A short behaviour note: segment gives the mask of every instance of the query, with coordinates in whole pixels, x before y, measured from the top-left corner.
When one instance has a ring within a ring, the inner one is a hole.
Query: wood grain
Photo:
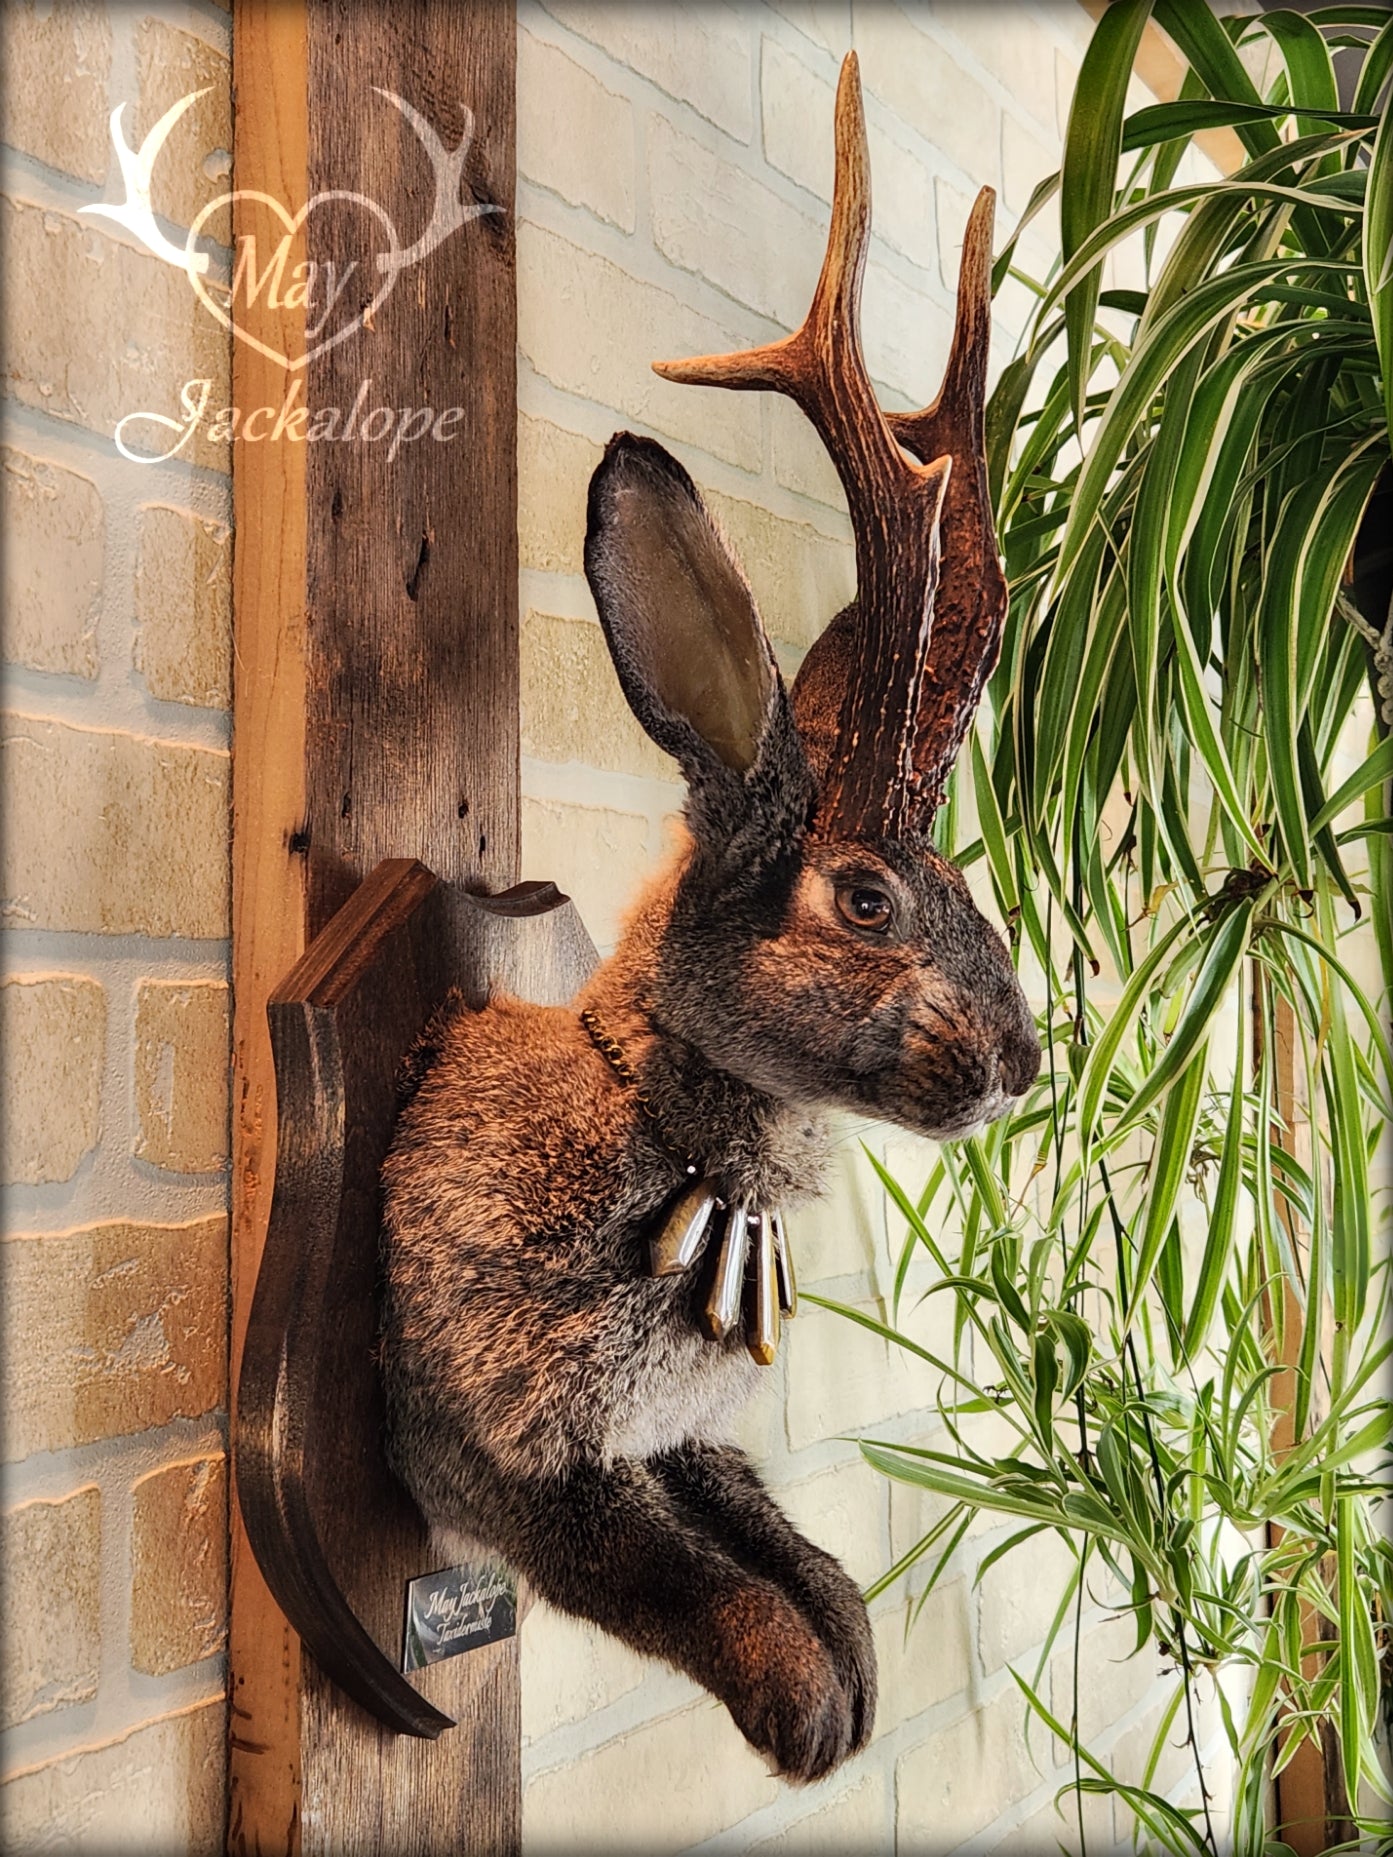
[[[373,1354],[376,1335],[377,1173],[390,1141],[397,1108],[394,1078],[402,1057],[419,1038],[448,984],[439,971],[438,880],[415,860],[386,861],[363,883],[274,991],[268,1006],[277,1082],[277,1166],[272,1212],[244,1346],[238,1393],[238,1497],[249,1540],[278,1603],[323,1671],[361,1706],[399,1733],[435,1736],[452,1724],[412,1689],[386,1647],[372,1638],[344,1596],[331,1559],[346,1507],[372,1527],[374,1574],[391,1582],[395,1547],[409,1579],[425,1557],[421,1529],[374,1443],[383,1425]],[[327,1479],[331,1501],[314,1500]]]
[[[408,247],[428,221],[435,179],[417,136],[375,85],[409,100],[453,150],[471,108],[475,126],[462,189],[465,197],[504,209],[467,223],[401,279],[362,337],[333,348],[309,364],[312,402],[347,407],[369,377],[371,405],[464,409],[450,438],[403,445],[394,460],[382,441],[310,447],[308,826],[312,927],[322,924],[381,857],[415,855],[449,884],[504,888],[517,876],[518,818],[514,136],[515,27],[512,8],[423,0],[369,9],[348,0],[311,0],[309,45],[311,190],[351,186],[381,203]],[[316,232],[332,236],[334,221],[310,221],[312,258]]]
[[[408,123],[373,88],[381,85],[409,101],[455,147],[469,107],[476,121],[464,192],[504,210],[468,224],[403,276],[364,327],[298,371],[310,411],[350,406],[366,381],[372,406],[463,408],[448,442],[426,438],[396,452],[373,442],[238,444],[235,462],[237,670],[234,753],[235,1186],[234,1373],[239,1376],[276,1162],[268,998],[312,939],[384,857],[422,857],[443,879],[433,960],[460,969],[471,934],[463,887],[505,887],[517,875],[518,801],[513,8],[414,3],[386,9],[326,0],[236,0],[234,184],[268,193],[292,213],[319,191],[348,188],[380,204],[407,248],[428,219],[434,178]],[[231,1665],[233,1728],[230,1848],[239,1852],[513,1850],[519,1821],[517,1661],[513,1643],[425,1671],[420,1686],[464,1724],[433,1745],[388,1736],[328,1681],[275,1604],[234,1521]],[[400,1630],[398,1568],[372,1586],[377,1518],[365,1508],[340,1517],[337,1576],[370,1630]],[[240,341],[234,349],[234,400],[240,408],[282,404],[292,373]],[[356,250],[341,205],[310,213],[301,234],[311,262],[370,258],[361,215]],[[255,332],[289,356],[305,352],[304,312],[264,318]],[[364,1417],[356,1397],[345,1403],[342,1448],[371,1457],[381,1440],[371,1427],[352,1437],[347,1408]],[[266,233],[265,208],[244,203],[233,228]],[[369,1189],[360,1169],[351,1192],[365,1220]],[[362,1134],[348,1131],[345,1152],[362,1161]]]
[[[274,1077],[266,1009],[269,993],[300,955],[305,939],[305,861],[298,847],[305,802],[305,447],[283,443],[236,449],[234,460],[233,964],[232,1381],[238,1384],[244,1335],[265,1238],[275,1167]],[[299,1644],[255,1565],[235,1503],[231,1518],[229,1848],[236,1853],[283,1853],[298,1849],[300,1799]],[[307,195],[307,51],[302,0],[237,0],[233,34],[235,185],[259,188],[293,207]],[[233,342],[233,403],[244,408],[281,403],[285,369],[243,342]],[[303,343],[303,311],[280,308],[261,333],[288,348]],[[261,229],[243,200],[234,203],[234,238]]]
[[[307,1652],[302,1665],[302,1845],[323,1853],[516,1851],[520,1833],[516,1641],[491,1645],[404,1679],[398,1667],[406,1582],[437,1564],[420,1517],[388,1469],[382,1449],[385,1416],[374,1356],[377,1338],[378,1176],[395,1121],[400,1064],[453,984],[478,1003],[499,987],[552,1004],[569,999],[594,965],[595,953],[570,903],[549,884],[529,884],[492,898],[452,897],[418,861],[394,860],[381,864],[316,938],[269,1002],[277,1068],[280,1146],[273,1212],[248,1333],[239,1396],[239,1495],[258,1555]],[[445,931],[447,911],[463,941],[464,959]]]

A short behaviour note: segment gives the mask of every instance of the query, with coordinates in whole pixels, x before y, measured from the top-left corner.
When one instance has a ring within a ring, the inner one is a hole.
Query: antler
[[[178,120],[210,86],[186,95],[168,109],[146,135],[138,152],[131,149],[123,134],[122,119],[126,105],[122,103],[111,112],[110,131],[127,197],[119,206],[100,204],[79,208],[79,213],[107,218],[130,229],[155,256],[183,270],[204,274],[209,266],[208,254],[172,244],[158,227],[151,204],[150,191],[155,161]]]
[[[462,137],[456,149],[448,151],[427,119],[403,98],[377,85],[373,88],[395,105],[412,127],[430,160],[435,178],[435,193],[431,216],[421,237],[406,251],[378,254],[379,270],[397,272],[420,261],[462,225],[481,216],[503,210],[496,203],[464,205],[460,198],[466,158],[473,138],[474,122],[473,112],[465,106]]]
[[[952,463],[947,455],[925,465],[905,456],[879,408],[859,344],[860,295],[870,223],[870,172],[857,58],[853,51],[843,62],[836,103],[836,168],[830,229],[823,267],[807,318],[798,332],[776,343],[744,353],[654,364],[656,372],[674,382],[779,391],[791,396],[816,427],[846,491],[855,541],[861,631],[841,702],[837,744],[823,778],[818,821],[845,837],[898,837],[911,823],[916,807],[913,755],[921,683],[939,574],[938,519]]]
[[[954,336],[939,396],[918,413],[887,416],[894,437],[926,461],[947,452],[954,461],[942,517],[943,554],[928,659],[923,678],[913,758],[919,781],[919,802],[930,818],[940,804],[952,765],[998,656],[1008,603],[1008,590],[997,548],[987,465],[984,426],[990,323],[994,190],[981,189],[965,230],[959,277]]]
[[[983,432],[991,292],[992,189],[981,190],[966,231],[953,344],[938,399],[915,415],[882,414],[861,355],[859,335],[860,290],[870,223],[870,174],[856,53],[844,60],[837,94],[834,196],[827,254],[804,327],[779,343],[743,354],[655,365],[657,373],[676,382],[779,390],[793,397],[818,430],[846,491],[855,541],[859,599],[848,623],[828,629],[805,663],[820,692],[842,690],[835,740],[824,775],[818,819],[849,835],[890,836],[928,830],[958,749],[998,654],[1007,594],[995,544]]]

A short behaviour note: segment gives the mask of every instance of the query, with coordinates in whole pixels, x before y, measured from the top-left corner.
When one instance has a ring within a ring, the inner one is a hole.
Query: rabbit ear
[[[678,759],[690,783],[727,769],[740,776],[753,766],[780,702],[781,687],[773,655],[748,586],[717,532],[687,472],[664,448],[650,440],[621,432],[611,440],[590,484],[584,566],[625,697],[638,720],[657,745]]]

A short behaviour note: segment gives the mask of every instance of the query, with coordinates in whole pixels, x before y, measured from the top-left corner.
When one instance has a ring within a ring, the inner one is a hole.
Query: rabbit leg
[[[470,1523],[513,1562],[539,1595],[563,1611],[591,1620],[641,1652],[663,1658],[695,1679],[725,1703],[745,1737],[789,1778],[809,1782],[831,1770],[851,1751],[853,1705],[827,1645],[783,1587],[726,1553],[644,1465],[632,1460],[576,1467],[555,1480],[518,1482],[476,1458],[468,1479]]]
[[[876,1664],[869,1619],[858,1589],[835,1559],[799,1534],[773,1500],[746,1455],[733,1446],[690,1441],[650,1460],[649,1468],[698,1525],[703,1525],[725,1551],[758,1575],[776,1583],[797,1605],[827,1647],[852,1703],[852,1753],[867,1743],[875,1720]]]

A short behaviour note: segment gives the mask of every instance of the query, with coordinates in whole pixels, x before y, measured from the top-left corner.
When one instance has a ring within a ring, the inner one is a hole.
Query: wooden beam
[[[233,959],[232,1377],[236,1386],[269,1214],[275,1163],[274,1077],[266,1007],[269,994],[297,960],[305,944],[306,867],[300,832],[305,806],[305,568],[307,523],[304,445],[278,443],[233,449],[234,555]],[[234,1502],[231,1517],[229,1848],[237,1853],[290,1852],[298,1848],[300,1809],[299,1644],[261,1578]],[[283,203],[302,203],[308,193],[308,54],[304,7],[299,0],[238,0],[234,17],[234,186],[258,188]],[[279,404],[285,391],[285,368],[245,341],[233,341],[233,403],[242,408]],[[281,306],[257,330],[266,345],[293,352],[303,345],[304,313]],[[252,201],[234,200],[233,243],[245,234],[265,234]]]
[[[436,176],[412,127],[374,88],[391,90],[428,118],[448,150],[458,146],[471,109],[475,127],[462,181],[465,198],[505,209],[469,222],[403,276],[361,340],[345,341],[311,362],[311,401],[348,408],[370,380],[365,407],[463,409],[442,438],[404,443],[393,458],[389,439],[308,447],[310,633],[307,774],[311,925],[320,926],[383,857],[417,856],[446,882],[505,887],[516,880],[518,852],[518,649],[517,645],[514,24],[512,7],[420,0],[371,9],[346,0],[309,0],[309,182],[312,193],[353,187],[388,211],[403,249],[415,242],[429,220]]]
[[[454,895],[511,885],[517,869],[518,781],[513,8],[424,0],[377,9],[338,0],[235,0],[234,28],[236,236],[280,237],[273,210],[245,193],[267,194],[293,218],[312,197],[317,203],[293,233],[292,263],[358,265],[325,337],[367,309],[364,323],[296,368],[239,339],[234,346],[234,404],[281,407],[291,391],[310,418],[234,446],[236,686],[234,724],[234,1374],[238,1373],[274,1179],[274,1086],[266,1001],[319,930],[383,857],[421,857]],[[465,1725],[429,1743],[389,1735],[329,1683],[285,1623],[253,1562],[239,1520],[234,1522],[230,1655],[233,1710],[229,1847],[237,1853],[515,1851],[520,1833],[518,1685],[515,1641],[438,1666],[425,1687]],[[431,217],[437,173],[409,119],[381,90],[416,110],[447,154],[460,146],[471,110],[474,135],[452,197],[494,208],[412,257]],[[395,1577],[368,1602],[374,1519],[366,1500],[341,1580],[370,1629],[390,1641],[401,1600]],[[306,311],[269,306],[264,292],[250,333],[293,362],[306,353]],[[464,936],[463,910],[446,902],[441,913],[444,957]],[[338,407],[337,437],[308,443],[307,428]],[[412,256],[388,291],[376,255]],[[433,418],[395,445],[404,409]],[[391,430],[365,414],[393,408]]]

